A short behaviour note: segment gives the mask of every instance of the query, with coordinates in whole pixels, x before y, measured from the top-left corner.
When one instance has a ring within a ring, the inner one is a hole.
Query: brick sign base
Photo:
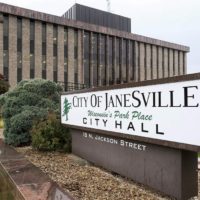
[[[185,200],[198,195],[197,153],[195,152],[170,148],[126,139],[100,134],[85,132],[73,129],[71,130],[72,136],[72,152],[77,155],[93,163],[106,169],[132,179],[137,182],[146,185],[163,193],[181,200]]]

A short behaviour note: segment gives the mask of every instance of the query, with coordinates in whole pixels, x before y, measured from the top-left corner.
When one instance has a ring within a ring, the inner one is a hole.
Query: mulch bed
[[[23,148],[16,148],[17,151],[23,154],[34,164],[38,167],[45,173],[49,175],[51,179],[58,183],[61,187],[72,195],[75,199],[84,200],[133,200],[131,199],[140,200],[157,200],[155,199],[163,200],[167,200],[171,198],[161,195],[155,191],[143,186],[136,183],[128,179],[122,177],[118,175],[113,174],[105,170],[95,166],[91,165],[86,161],[82,159],[71,154],[67,154],[55,152],[50,153],[48,152],[39,152],[34,150],[30,147]]]

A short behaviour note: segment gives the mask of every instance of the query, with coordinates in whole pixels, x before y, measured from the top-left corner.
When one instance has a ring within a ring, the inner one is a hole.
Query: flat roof
[[[4,3],[0,3],[0,12],[9,14],[26,18],[33,19],[50,23],[81,29],[88,31],[96,32],[98,33],[107,34],[111,36],[121,37],[125,39],[136,40],[134,41],[142,42],[154,45],[178,50],[188,52],[190,51],[190,48],[187,46],[177,44],[152,38],[140,35],[114,29],[109,28],[107,27],[99,26],[75,20],[65,19],[67,18],[57,16],[32,10],[10,5]]]

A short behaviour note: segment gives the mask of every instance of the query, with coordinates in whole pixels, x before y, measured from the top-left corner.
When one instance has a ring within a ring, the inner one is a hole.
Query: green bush
[[[13,90],[6,93],[0,97],[0,105],[2,108],[2,114],[4,121],[4,129],[5,143],[15,146],[30,144],[31,142],[30,130],[32,129],[33,123],[35,123],[47,118],[48,113],[51,112],[55,113],[59,116],[59,106],[60,92],[62,91],[62,87],[54,82],[46,80],[40,79],[33,80],[29,80],[21,81]]]
[[[32,140],[32,145],[34,149],[45,151],[56,151],[54,150],[61,151],[70,152],[71,150],[71,136],[68,129],[65,128],[61,125],[60,120],[56,114],[49,114],[47,118],[47,119],[40,122],[36,124],[33,128],[31,132]]]

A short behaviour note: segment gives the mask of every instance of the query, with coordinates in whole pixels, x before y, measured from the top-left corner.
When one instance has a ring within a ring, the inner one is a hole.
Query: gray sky
[[[200,72],[200,12],[200,0],[128,0],[111,0],[111,11],[114,13],[126,16],[132,19],[132,32],[134,33],[172,42],[185,45],[190,47],[190,52],[188,55],[188,73]],[[60,16],[74,4],[75,2],[103,10],[107,10],[107,4],[106,0],[101,0],[97,1],[91,0],[26,0],[0,0],[2,2],[26,8]]]

